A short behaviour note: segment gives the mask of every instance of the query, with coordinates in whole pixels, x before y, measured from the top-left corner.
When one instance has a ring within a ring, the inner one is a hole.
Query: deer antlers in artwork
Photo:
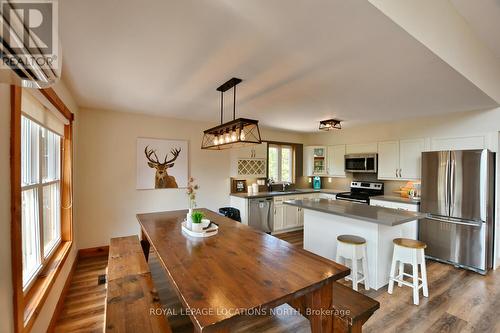
[[[149,146],[146,146],[144,151],[148,161],[152,163],[161,165],[170,164],[175,161],[178,157],[181,151],[181,149],[179,148],[173,149],[169,152],[173,155],[173,158],[167,161],[168,153],[165,156],[164,162],[162,163],[159,162],[159,159],[156,153],[156,150],[152,149],[149,149]]]

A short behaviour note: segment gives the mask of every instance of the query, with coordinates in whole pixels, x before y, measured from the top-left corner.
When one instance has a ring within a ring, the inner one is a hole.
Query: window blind
[[[29,89],[23,88],[21,100],[21,111],[26,115],[42,125],[58,134],[62,137],[64,136],[64,126],[70,123],[37,89]]]

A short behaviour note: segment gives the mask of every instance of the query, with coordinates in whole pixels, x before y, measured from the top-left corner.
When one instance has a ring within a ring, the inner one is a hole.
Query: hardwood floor
[[[98,276],[106,273],[107,261],[107,256],[99,256],[79,259],[70,287],[64,301],[64,305],[59,317],[55,326],[55,332],[59,333],[72,332],[103,332],[106,290],[104,284],[98,285]]]
[[[486,277],[448,265],[427,260],[430,298],[421,297],[421,306],[413,306],[411,289],[407,287],[395,288],[393,295],[389,295],[385,288],[375,291],[360,291],[381,302],[381,307],[368,321],[364,326],[363,332],[500,332],[500,271],[490,272]],[[78,264],[62,311],[55,328],[55,332],[102,332],[104,319],[105,286],[97,284],[97,277],[105,272],[108,257],[96,257],[80,260]],[[231,332],[264,332],[268,333],[289,332],[310,332],[308,321],[298,314],[291,315],[285,311],[292,309],[285,305],[280,308],[281,315],[273,317],[243,317],[240,323]],[[150,258],[150,268],[163,305],[168,311],[169,321],[175,333],[192,332],[192,327],[188,318],[183,314],[181,305],[156,257],[152,254]],[[298,246],[302,246],[302,231],[282,234],[277,236]]]

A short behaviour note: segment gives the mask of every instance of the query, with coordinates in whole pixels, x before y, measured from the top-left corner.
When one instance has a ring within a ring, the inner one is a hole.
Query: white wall
[[[78,202],[78,241],[81,249],[109,244],[109,238],[139,233],[139,228],[136,218],[137,213],[182,209],[187,208],[187,198],[184,189],[136,190],[136,137],[145,137],[189,140],[189,161],[190,175],[194,177],[200,187],[197,200],[198,206],[215,210],[229,203],[229,151],[209,151],[200,149],[203,131],[215,124],[111,111],[85,109],[80,112],[79,123],[78,170],[75,174],[76,180],[76,194]],[[271,140],[296,141],[301,139],[301,135],[263,129],[262,137]]]
[[[11,268],[10,215],[10,99],[10,86],[6,84],[0,84],[0,176],[1,182],[0,193],[0,268],[2,272],[0,275],[0,332],[13,332],[13,297]],[[35,322],[33,327],[32,332],[46,332],[49,323],[70,269],[75,259],[77,251],[77,244],[75,243],[64,266],[52,288],[38,318]],[[60,82],[54,88],[63,101],[65,102],[70,110],[76,114],[79,110],[62,82]]]

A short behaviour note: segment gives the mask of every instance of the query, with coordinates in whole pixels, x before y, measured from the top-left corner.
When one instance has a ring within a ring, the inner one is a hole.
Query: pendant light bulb
[[[242,128],[240,131],[240,139],[241,141],[245,141],[245,134]]]
[[[231,141],[234,142],[238,139],[237,138],[236,130],[235,130],[231,132]]]
[[[215,134],[213,141],[214,145],[218,145],[218,141],[219,143],[218,138]]]
[[[229,143],[231,139],[230,138],[229,132],[226,132],[225,137],[225,142],[228,143]]]

